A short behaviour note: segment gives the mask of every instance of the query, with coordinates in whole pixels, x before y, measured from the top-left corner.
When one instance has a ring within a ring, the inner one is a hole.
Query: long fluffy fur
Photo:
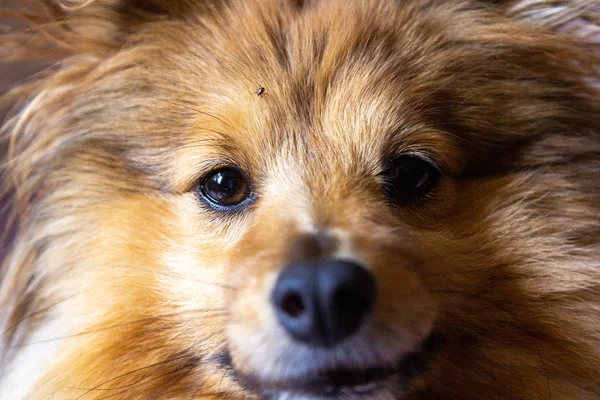
[[[304,213],[300,184],[311,181],[311,193],[324,204],[337,204],[318,215],[348,231],[363,259],[371,257],[381,278],[390,281],[386,319],[394,328],[407,323],[391,310],[418,317],[419,305],[396,305],[412,275],[397,270],[399,221],[426,259],[420,275],[439,308],[435,325],[446,341],[430,368],[416,379],[407,399],[516,399],[591,400],[600,397],[600,158],[598,4],[578,0],[452,1],[151,1],[96,0],[79,3],[32,2],[31,7],[12,14],[31,23],[28,29],[5,34],[0,41],[0,58],[8,62],[36,59],[52,60],[53,65],[3,96],[14,110],[1,129],[9,150],[3,166],[3,192],[12,197],[10,223],[18,233],[0,273],[0,398],[5,399],[124,398],[243,398],[252,396],[217,359],[227,346],[238,372],[252,375],[252,359],[244,346],[260,355],[264,346],[285,346],[253,326],[273,327],[259,293],[281,263],[283,248],[300,229],[288,216]],[[241,160],[260,176],[260,164],[289,177],[306,170],[306,180],[278,181],[284,193],[297,193],[282,204],[266,201],[255,215],[221,221],[198,208],[191,192],[199,170],[207,169],[205,157]],[[438,200],[399,216],[382,205],[361,178],[377,170],[379,149],[426,151],[442,161],[446,176]],[[42,354],[28,378],[22,375],[23,365],[32,363]],[[327,188],[333,181],[347,197],[332,195]],[[266,86],[265,98],[253,94],[258,86]],[[263,359],[265,372],[277,366]],[[318,175],[329,170],[333,178]]]

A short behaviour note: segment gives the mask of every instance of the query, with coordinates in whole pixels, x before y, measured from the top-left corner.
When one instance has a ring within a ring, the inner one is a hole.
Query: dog
[[[590,400],[600,398],[600,59],[596,37],[600,11],[594,2],[569,0],[511,1],[439,0],[106,0],[67,2],[33,0],[6,14],[30,23],[4,33],[0,47],[3,63],[42,60],[51,65],[2,96],[13,107],[1,130],[9,149],[3,167],[3,195],[10,199],[4,233],[15,232],[3,264],[0,288],[0,400],[130,399],[415,400]]]

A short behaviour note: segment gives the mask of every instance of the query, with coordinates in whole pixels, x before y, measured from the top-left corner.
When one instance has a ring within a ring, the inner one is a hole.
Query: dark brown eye
[[[199,192],[200,196],[207,200],[211,206],[224,209],[230,209],[246,201],[250,196],[250,186],[240,170],[230,167],[211,172],[199,185]]]
[[[441,172],[433,162],[416,156],[402,155],[392,160],[385,168],[383,172],[384,179],[383,188],[385,195],[393,201],[400,204],[405,204],[421,199],[430,193],[437,185],[441,177]]]

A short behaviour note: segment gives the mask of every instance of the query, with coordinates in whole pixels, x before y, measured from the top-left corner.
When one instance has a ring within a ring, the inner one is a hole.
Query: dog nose
[[[271,299],[280,323],[294,340],[313,346],[330,347],[338,344],[358,331],[373,307],[377,294],[376,284],[373,275],[363,267],[355,263],[342,260],[310,260],[289,265],[279,276],[272,293]]]

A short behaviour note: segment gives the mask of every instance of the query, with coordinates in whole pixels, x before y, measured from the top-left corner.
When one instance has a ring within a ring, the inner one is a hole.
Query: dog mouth
[[[279,394],[285,393],[301,397],[320,398],[331,398],[346,397],[351,394],[365,396],[373,393],[385,386],[390,385],[398,370],[392,366],[378,366],[361,369],[350,369],[342,368],[320,371],[300,379],[272,382],[255,382],[249,386],[254,388],[253,392],[259,392],[263,398],[271,399],[277,398]],[[249,379],[245,380],[246,384],[250,383]]]
[[[228,353],[224,352],[221,356],[221,362],[233,371],[235,380],[246,390],[265,400],[292,399],[326,399],[379,398],[379,393],[393,393],[397,396],[408,390],[413,379],[425,371],[439,349],[441,342],[438,336],[431,334],[419,348],[408,354],[403,355],[395,364],[370,366],[362,368],[347,368],[342,366],[335,368],[316,368],[310,373],[297,377],[285,379],[265,380],[253,375],[240,374],[235,369]]]

